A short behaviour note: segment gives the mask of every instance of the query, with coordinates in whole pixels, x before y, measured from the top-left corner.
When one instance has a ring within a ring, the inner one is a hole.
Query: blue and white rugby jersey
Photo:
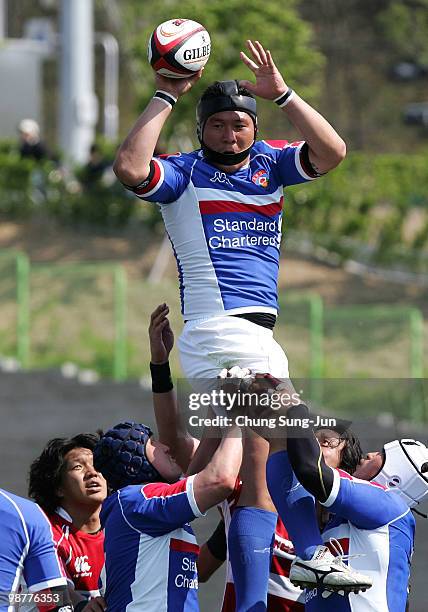
[[[195,612],[199,610],[197,594],[198,582],[196,564],[199,549],[193,532],[188,522],[201,515],[193,495],[193,475],[174,484],[158,483],[125,487],[107,498],[101,511],[101,521],[105,529],[105,596],[109,612],[121,612],[139,610],[147,612]]]
[[[277,282],[279,262],[284,187],[312,180],[311,169],[303,167],[301,152],[303,142],[290,144],[286,141],[258,141],[252,148],[249,165],[234,173],[223,173],[204,159],[201,150],[186,154],[162,156],[153,159],[154,175],[133,190],[141,199],[158,202],[178,265],[182,310],[185,319],[196,319],[211,315],[232,314],[255,312],[277,313]]]
[[[37,504],[29,500],[22,498],[0,489],[0,591],[2,598],[0,605],[0,611],[13,610],[3,599],[6,593],[18,592],[21,578],[25,580],[26,586],[30,592],[36,592],[49,588],[67,584],[57,555],[53,536],[50,524],[46,516]]]
[[[331,494],[324,504],[334,515],[326,527],[322,535],[324,541],[328,546],[329,538],[335,538],[340,542],[345,554],[362,556],[349,559],[349,564],[358,571],[371,577],[374,585],[364,593],[352,594],[346,597],[334,594],[325,599],[317,589],[308,590],[306,594],[306,609],[310,612],[397,612],[405,612],[411,561],[413,551],[415,520],[410,510],[403,500],[393,491],[375,483],[358,479],[341,470],[334,470],[334,482]],[[331,553],[336,554],[332,548]]]

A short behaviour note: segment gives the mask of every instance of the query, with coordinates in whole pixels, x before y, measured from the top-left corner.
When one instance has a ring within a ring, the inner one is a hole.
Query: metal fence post
[[[29,287],[30,271],[30,266],[28,258],[24,253],[18,253],[16,257],[16,271],[17,279],[16,283],[17,303],[17,325],[16,329],[17,343],[17,357],[23,368],[28,366],[30,340],[30,331],[29,301],[30,291]]]
[[[324,367],[323,350],[324,328],[324,312],[323,299],[318,295],[314,294],[309,296],[310,323],[309,327],[310,339],[310,373],[309,371],[310,380],[311,398],[316,403],[322,403],[323,393],[323,379]]]
[[[410,407],[412,420],[416,421],[423,422],[425,418],[424,396],[422,390],[421,380],[423,377],[423,351],[424,337],[423,316],[420,310],[416,308],[409,309],[410,339],[410,374],[411,378],[416,380],[411,381],[411,390]]]
[[[410,374],[412,378],[423,378],[423,342],[424,340],[423,335],[424,331],[423,324],[423,316],[420,310],[412,307],[409,314],[410,332],[410,341],[411,345],[410,352]]]
[[[324,369],[323,348],[324,326],[324,312],[323,301],[321,297],[315,294],[310,296],[310,378],[322,378]]]
[[[114,322],[115,332],[114,349],[113,376],[114,380],[119,381],[125,380],[127,375],[127,323],[126,319],[127,303],[127,281],[125,269],[121,265],[116,265],[114,271]]]

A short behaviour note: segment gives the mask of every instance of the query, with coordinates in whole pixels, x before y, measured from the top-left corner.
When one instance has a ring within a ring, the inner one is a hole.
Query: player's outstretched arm
[[[149,334],[151,357],[150,369],[151,367],[154,412],[160,441],[168,446],[178,464],[185,473],[200,441],[191,436],[184,426],[180,417],[176,397],[171,378],[168,359],[174,344],[174,336],[168,318],[169,308],[165,303],[160,305],[152,312],[149,327]]]
[[[195,476],[193,484],[193,489],[196,503],[201,512],[205,512],[211,507],[222,501],[232,493],[235,486],[242,460],[242,433],[239,427],[233,426],[225,429],[224,434],[218,447],[212,458],[204,469]]]
[[[309,159],[315,171],[321,174],[337,166],[346,157],[346,144],[325,118],[295,93],[291,91],[274,62],[270,51],[264,49],[260,42],[248,40],[247,46],[251,54],[251,58],[241,51],[241,58],[247,67],[252,71],[256,78],[256,84],[249,81],[240,81],[241,85],[257,96],[284,104],[281,108],[290,121],[303,137],[309,148]]]
[[[113,167],[114,172],[122,183],[129,186],[137,186],[147,179],[150,173],[150,162],[152,157],[162,129],[172,110],[173,105],[177,99],[189,91],[202,74],[202,70],[191,77],[182,79],[175,79],[167,78],[157,74],[155,78],[156,92],[161,92],[162,97],[154,96],[149,103],[134,125],[118,151]]]

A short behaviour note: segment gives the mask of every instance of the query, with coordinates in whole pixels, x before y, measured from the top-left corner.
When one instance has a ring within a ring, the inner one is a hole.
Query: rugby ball
[[[196,73],[205,65],[209,58],[211,49],[210,36],[204,26],[192,20],[186,19],[173,19],[160,24],[150,36],[148,47],[148,59],[152,67],[157,73],[170,78],[186,78]]]

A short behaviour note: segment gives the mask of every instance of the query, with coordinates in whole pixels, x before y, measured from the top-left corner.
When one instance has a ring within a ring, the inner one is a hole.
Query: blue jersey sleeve
[[[334,481],[332,490],[328,498],[323,504],[332,512],[348,520],[357,527],[363,529],[375,529],[396,520],[410,511],[406,504],[394,492],[374,483],[355,478],[341,470],[334,470]]]
[[[47,518],[41,509],[35,504],[31,503],[31,505],[22,508],[24,517],[28,530],[29,544],[28,553],[24,561],[24,568],[23,573],[29,591],[34,592],[54,586],[66,585],[67,581],[63,573],[56,551],[55,544],[50,524]]]
[[[156,157],[151,160],[151,168],[150,173],[146,180],[139,185],[128,189],[132,191],[141,199],[152,202],[166,203],[170,203],[178,199],[182,194],[189,183],[191,169],[194,161],[189,155],[177,153],[178,154]]]
[[[307,156],[307,146],[305,142],[301,141],[290,143],[287,141],[264,141],[269,148],[270,152],[275,154],[278,176],[281,183],[285,187],[311,181],[319,176],[310,165]]]
[[[173,484],[161,483],[155,483],[147,484],[141,487],[128,487],[120,491],[119,496],[123,514],[131,526],[153,537],[165,534],[178,528],[198,517],[203,516],[196,503],[193,491],[193,485],[194,475]]]

